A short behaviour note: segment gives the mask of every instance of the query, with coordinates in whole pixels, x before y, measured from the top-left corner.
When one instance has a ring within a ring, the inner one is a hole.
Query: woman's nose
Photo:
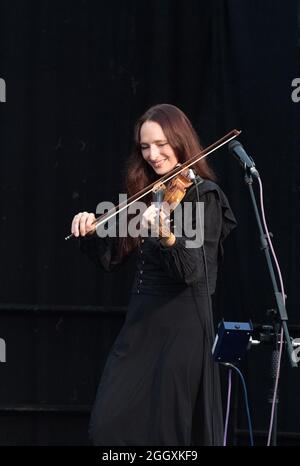
[[[150,145],[149,150],[149,156],[150,160],[155,160],[159,154],[159,148],[155,145]]]

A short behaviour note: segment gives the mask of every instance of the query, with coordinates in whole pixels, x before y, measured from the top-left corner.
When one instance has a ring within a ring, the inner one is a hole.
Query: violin
[[[180,173],[169,182],[167,188],[164,183],[156,183],[152,189],[153,195],[153,199],[156,200],[157,198],[157,194],[161,193],[159,197],[165,202],[167,202],[171,206],[172,204],[172,211],[179,204],[184,197],[186,192],[186,189],[191,186],[193,182],[189,176],[189,169]]]
[[[170,214],[179,204],[186,194],[186,189],[193,184],[193,180],[190,174],[191,170],[187,169],[176,176],[166,185],[161,183],[157,184],[153,187],[153,201],[158,209],[159,215],[159,219],[157,227],[157,231],[160,237],[165,239],[165,241],[169,241],[172,235],[169,226],[166,225],[161,216],[163,214],[169,219]],[[192,174],[194,179],[194,173]],[[165,209],[166,205],[168,209]]]
[[[189,168],[239,135],[242,131],[234,129],[228,133],[217,141],[198,153],[182,164],[176,167],[172,170],[131,197],[116,207],[96,218],[93,223],[95,229],[126,209],[134,203],[151,193],[154,194],[159,192],[163,193],[163,200],[173,206],[172,210],[179,204],[184,197],[187,189],[194,182],[188,177]],[[65,240],[68,240],[74,236],[73,233],[65,237]]]

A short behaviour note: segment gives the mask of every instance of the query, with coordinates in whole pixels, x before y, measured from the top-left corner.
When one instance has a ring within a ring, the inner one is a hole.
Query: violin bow
[[[201,151],[185,162],[172,170],[160,178],[129,198],[128,200],[123,202],[116,207],[101,215],[94,220],[92,224],[95,226],[95,229],[103,224],[132,205],[133,203],[138,201],[153,191],[154,186],[156,187],[161,184],[166,183],[179,174],[192,166],[235,138],[242,132],[236,129],[234,129],[209,146]],[[68,240],[74,236],[73,233],[65,237],[65,240]]]

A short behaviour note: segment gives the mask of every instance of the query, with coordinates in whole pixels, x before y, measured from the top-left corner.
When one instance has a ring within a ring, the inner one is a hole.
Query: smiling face
[[[140,129],[140,146],[143,158],[159,176],[163,176],[174,168],[178,163],[178,159],[173,149],[170,145],[161,127],[158,123],[149,120],[143,123]]]

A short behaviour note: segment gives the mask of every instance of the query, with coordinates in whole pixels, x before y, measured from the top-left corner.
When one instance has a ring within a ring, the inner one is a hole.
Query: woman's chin
[[[154,168],[153,166],[153,169],[157,175],[162,176],[166,174],[172,170],[172,168],[168,167],[156,167]]]
[[[164,169],[160,168],[155,168],[154,170],[156,174],[161,176],[165,174],[166,173],[167,173]]]

